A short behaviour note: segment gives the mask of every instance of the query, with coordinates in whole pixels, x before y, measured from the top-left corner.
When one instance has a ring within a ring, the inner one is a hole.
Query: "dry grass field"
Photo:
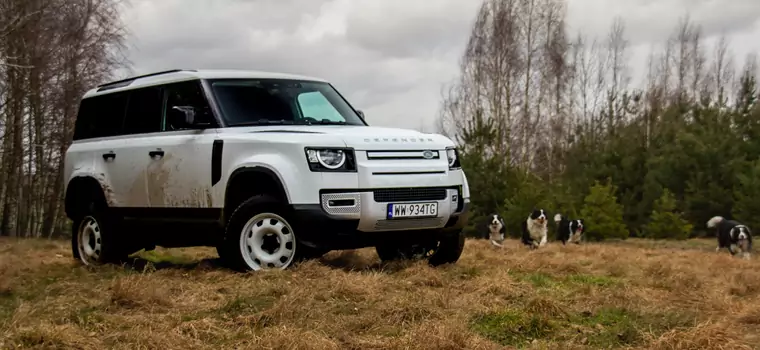
[[[87,269],[71,260],[68,242],[0,240],[0,349],[439,349],[492,349],[515,348],[542,349],[619,348],[660,349],[760,349],[760,261],[745,261],[714,252],[713,240],[658,243],[634,240],[626,242],[563,247],[557,243],[531,253],[511,240],[504,249],[494,249],[484,241],[468,240],[463,258],[455,265],[432,268],[423,263],[397,263],[381,265],[372,249],[330,253],[319,260],[305,262],[287,271],[239,274],[217,267],[213,249],[161,249],[141,254],[131,265]]]

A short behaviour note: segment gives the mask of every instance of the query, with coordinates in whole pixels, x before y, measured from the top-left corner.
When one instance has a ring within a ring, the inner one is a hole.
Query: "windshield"
[[[329,83],[306,81],[270,79],[220,79],[209,81],[215,98],[220,108],[227,125],[232,126],[286,124],[360,125],[365,125],[356,113]]]

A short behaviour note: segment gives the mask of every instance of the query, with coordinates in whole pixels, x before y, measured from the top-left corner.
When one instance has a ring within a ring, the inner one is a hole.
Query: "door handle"
[[[103,159],[107,161],[108,161],[110,157],[111,160],[115,159],[115,153],[113,152],[110,152],[102,154]]]
[[[159,156],[163,157],[165,153],[163,150],[157,150],[155,151],[151,151],[149,152],[149,156],[152,158]]]

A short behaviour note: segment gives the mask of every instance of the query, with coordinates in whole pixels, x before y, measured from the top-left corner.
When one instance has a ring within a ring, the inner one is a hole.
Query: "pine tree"
[[[587,228],[585,234],[586,239],[590,240],[619,239],[624,239],[628,237],[628,233],[622,217],[623,212],[623,208],[617,201],[615,193],[617,189],[608,177],[606,184],[602,184],[597,181],[590,189],[590,193],[584,198],[584,205],[581,211],[581,216],[587,224]]]
[[[745,224],[750,226],[751,229],[760,227],[760,220],[757,219],[757,214],[760,209],[760,203],[757,199],[760,194],[760,161],[754,161],[745,173],[740,173],[737,175],[738,183],[734,190],[734,199],[735,201],[732,213],[734,217]]]
[[[687,239],[694,225],[687,222],[676,210],[676,197],[667,189],[665,189],[659,199],[655,201],[653,209],[651,213],[650,220],[645,229],[645,233],[646,237],[654,239]]]

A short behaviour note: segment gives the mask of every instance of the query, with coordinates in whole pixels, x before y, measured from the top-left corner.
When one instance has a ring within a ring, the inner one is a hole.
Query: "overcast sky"
[[[329,80],[359,109],[364,110],[371,125],[431,129],[438,114],[442,86],[457,77],[459,59],[467,40],[471,24],[480,5],[479,0],[133,0],[124,17],[131,32],[129,54],[135,74],[174,68],[226,68],[268,70],[316,76]],[[705,35],[713,39],[725,31],[738,60],[750,52],[760,51],[760,0],[568,0],[568,29],[571,34],[579,31],[591,35],[605,35],[614,16],[619,15],[626,21],[627,35],[632,45],[631,62],[634,78],[640,76],[650,48],[658,44],[672,32],[680,17],[688,13],[693,20],[702,24]]]

